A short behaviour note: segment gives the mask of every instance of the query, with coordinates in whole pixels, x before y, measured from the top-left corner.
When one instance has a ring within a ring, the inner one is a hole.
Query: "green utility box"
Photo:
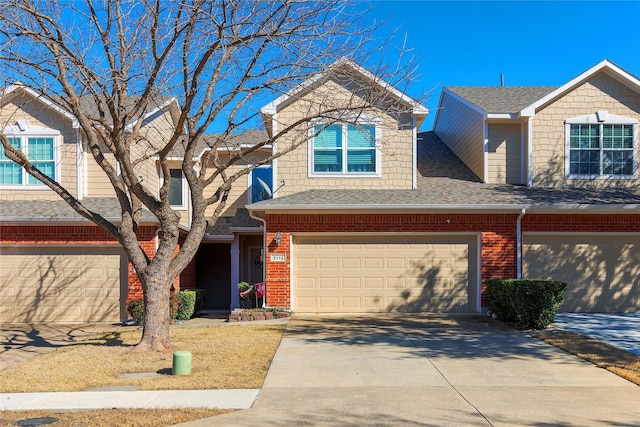
[[[191,375],[192,358],[192,354],[188,351],[180,350],[173,353],[173,362],[172,371],[173,375]]]

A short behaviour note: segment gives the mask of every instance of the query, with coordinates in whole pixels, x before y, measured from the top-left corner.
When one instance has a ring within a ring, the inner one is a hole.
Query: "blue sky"
[[[420,79],[412,82],[407,90],[408,95],[417,97],[424,92],[432,92],[425,103],[432,111],[420,130],[431,129],[442,86],[489,85],[500,85],[500,74],[504,74],[505,85],[514,86],[533,85],[550,86],[561,85],[606,58],[636,76],[640,76],[640,0],[619,2],[609,1],[528,2],[522,1],[472,2],[452,1],[389,1],[373,2],[368,18],[386,23],[379,35],[389,35],[394,28],[398,29],[394,43],[388,46],[389,53],[393,53],[406,36],[406,44],[418,56]]]

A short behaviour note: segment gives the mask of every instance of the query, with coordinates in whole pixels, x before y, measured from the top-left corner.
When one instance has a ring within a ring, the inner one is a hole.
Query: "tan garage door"
[[[356,313],[398,311],[405,312],[425,312],[429,311],[452,312],[475,311],[476,280],[470,272],[475,272],[476,246],[476,236],[435,237],[413,236],[321,237],[313,236],[294,236],[293,260],[293,309],[297,312],[327,313],[332,312]]]
[[[524,233],[523,238],[523,278],[546,278],[567,282],[568,287],[561,311],[574,312],[640,312],[640,236],[636,235],[609,236],[592,234],[588,235],[528,235]]]
[[[120,249],[114,248],[26,247],[0,247],[0,321],[7,323],[77,322],[98,321],[121,321],[121,285],[126,290],[126,258]]]

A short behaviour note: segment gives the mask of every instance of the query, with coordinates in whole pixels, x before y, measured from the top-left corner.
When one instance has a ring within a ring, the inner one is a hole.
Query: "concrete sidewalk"
[[[217,426],[312,425],[334,426],[357,425],[420,425],[426,426],[459,425],[465,426],[534,425],[588,426],[603,425],[636,425],[640,417],[640,387],[564,352],[485,317],[476,316],[396,315],[333,317],[305,317],[298,315],[290,320],[284,338],[272,364],[259,398],[252,409],[187,423],[181,426]]]
[[[107,391],[73,392],[25,393],[0,393],[0,410],[77,410],[123,408],[209,408],[232,409],[248,409],[253,405],[260,391],[259,389],[246,389],[228,390],[183,390],[161,391]]]

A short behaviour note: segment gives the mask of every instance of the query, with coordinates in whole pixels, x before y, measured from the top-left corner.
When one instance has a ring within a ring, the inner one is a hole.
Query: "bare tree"
[[[99,0],[71,1],[3,0],[0,21],[0,70],[4,79],[19,80],[25,86],[57,102],[75,117],[88,150],[108,179],[121,206],[121,221],[114,223],[87,207],[74,193],[39,170],[22,152],[12,147],[0,126],[0,138],[7,156],[55,192],[79,214],[103,228],[122,245],[143,286],[146,307],[144,333],[137,349],[162,350],[169,347],[169,295],[172,282],[195,256],[208,224],[213,224],[224,207],[231,187],[240,177],[307,142],[309,121],[319,117],[341,120],[354,117],[381,102],[392,108],[396,101],[379,99],[387,96],[382,78],[394,85],[408,80],[408,66],[389,73],[382,70],[383,56],[372,40],[375,24],[363,25],[352,4],[338,0],[308,1],[290,0],[257,2],[252,0]],[[296,87],[344,55],[375,70],[375,79],[359,81],[358,96],[337,101],[328,95],[313,101],[305,118],[247,147],[236,135],[260,122],[259,107]],[[178,146],[183,154],[181,168],[190,190],[190,229],[180,236],[179,217],[169,204],[170,155]],[[156,216],[162,233],[155,255],[146,254],[135,235],[144,209]],[[178,105],[170,131],[151,136],[145,126],[147,116],[173,98]],[[151,161],[158,165],[164,180],[157,190],[144,184],[141,170]],[[268,146],[278,147],[259,161],[231,173],[230,166]],[[207,138],[209,149],[197,161],[193,159],[210,128],[219,130],[215,139]],[[221,157],[218,153],[221,148],[229,149],[230,156]]]

